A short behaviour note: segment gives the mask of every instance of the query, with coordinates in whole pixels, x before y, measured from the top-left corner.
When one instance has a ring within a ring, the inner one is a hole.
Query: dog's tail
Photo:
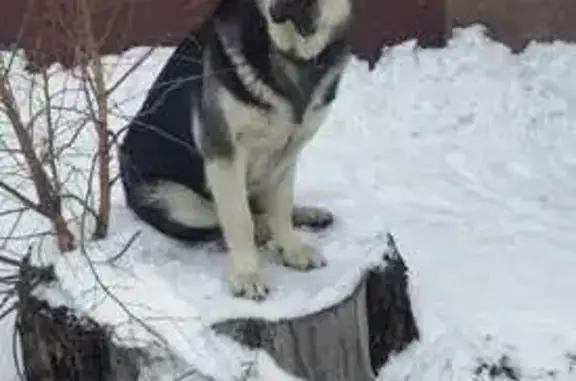
[[[184,185],[175,182],[149,179],[144,179],[130,161],[129,155],[125,152],[120,152],[119,159],[121,179],[125,195],[125,200],[128,207],[142,220],[164,234],[178,240],[190,243],[198,243],[220,239],[222,235],[214,207],[211,202]]]

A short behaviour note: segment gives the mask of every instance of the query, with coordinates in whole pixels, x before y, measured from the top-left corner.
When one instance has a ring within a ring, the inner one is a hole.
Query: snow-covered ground
[[[316,238],[324,247],[330,266],[324,271],[295,276],[299,285],[336,281],[353,254],[371,253],[384,247],[383,233],[391,230],[411,271],[411,289],[415,311],[424,338],[391,361],[381,374],[382,380],[449,381],[530,380],[576,381],[576,305],[572,298],[576,283],[576,106],[576,45],[561,43],[531,45],[523,54],[513,55],[504,47],[485,38],[477,27],[459,31],[446,49],[414,51],[411,41],[391,49],[372,73],[362,64],[355,62],[348,71],[333,113],[307,152],[299,174],[298,199],[328,206],[340,217],[340,224],[331,232]],[[130,253],[143,267],[172,278],[172,290],[180,302],[188,292],[201,300],[225,291],[216,272],[206,274],[201,289],[186,283],[185,270],[211,262],[215,270],[222,259],[186,251],[147,229]],[[13,381],[11,321],[0,322],[0,381]],[[124,242],[138,226],[123,209],[122,199],[117,191],[113,236]],[[142,96],[157,72],[149,68],[140,71],[127,89]],[[270,303],[282,304],[284,282],[279,270],[269,265],[278,292]],[[158,70],[169,53],[166,49],[155,56],[155,66]],[[288,291],[287,303],[293,304],[302,294]],[[163,294],[157,300],[170,304]]]

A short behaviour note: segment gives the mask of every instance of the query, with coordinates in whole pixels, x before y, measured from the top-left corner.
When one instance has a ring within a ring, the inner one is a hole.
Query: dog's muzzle
[[[282,23],[291,22],[301,36],[306,37],[313,35],[316,30],[316,19],[317,17],[316,0],[273,0],[269,10],[270,15],[272,22],[280,24]]]

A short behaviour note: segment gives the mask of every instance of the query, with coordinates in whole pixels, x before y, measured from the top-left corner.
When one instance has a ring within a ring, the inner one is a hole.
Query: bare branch
[[[0,255],[0,263],[11,266],[18,267],[21,265],[21,261],[10,258],[3,255]]]
[[[66,193],[61,196],[63,200],[66,199],[71,199],[77,202],[81,205],[83,209],[87,211],[96,219],[98,218],[98,215],[96,211],[90,206],[86,200],[75,194],[71,193]]]
[[[10,209],[0,212],[0,218],[3,217],[27,211],[30,208],[25,207],[22,207],[18,208]]]
[[[33,239],[37,239],[42,237],[49,236],[54,234],[54,232],[50,230],[46,230],[41,232],[25,234],[16,236],[17,235],[14,235],[0,236],[0,239],[5,240],[3,239],[8,239],[12,241],[29,241]]]
[[[52,107],[49,78],[45,69],[42,73],[43,84],[42,89],[44,97],[45,107],[48,110],[45,114],[47,133],[47,140],[48,156],[47,160],[50,167],[52,178],[52,182],[54,185],[56,194],[60,194],[60,184],[58,171],[56,163],[55,148],[54,149],[55,137],[55,129],[52,117]]]
[[[0,75],[0,103],[4,106],[6,115],[15,134],[23,156],[31,175],[31,179],[35,189],[38,200],[38,203],[34,203],[12,187],[5,183],[0,183],[0,187],[15,197],[26,206],[38,212],[42,215],[50,219],[55,230],[59,248],[63,252],[71,251],[75,248],[74,238],[62,214],[61,201],[56,190],[50,182],[48,175],[42,165],[42,163],[34,149],[33,136],[33,129],[34,125],[29,125],[30,129],[25,125],[14,93],[7,73],[4,69]]]
[[[10,237],[13,235],[20,224],[23,216],[24,216],[25,210],[19,213],[16,219],[13,223],[8,233],[8,237]],[[5,239],[0,245],[0,248],[4,248],[7,246],[9,239]]]
[[[14,311],[15,311],[18,305],[17,301],[16,303],[15,301],[10,307],[4,310],[4,312],[1,312],[0,315],[0,321],[2,320],[8,315]],[[1,305],[0,307],[2,307]]]
[[[98,148],[97,152],[99,164],[98,180],[99,186],[99,201],[97,225],[94,234],[94,238],[103,238],[108,232],[110,214],[111,202],[110,173],[110,155],[108,133],[108,117],[107,98],[102,65],[100,56],[96,56],[92,59],[96,91],[95,98],[96,96],[97,116],[95,126],[98,137]]]
[[[27,133],[26,128],[22,120],[16,104],[16,100],[13,94],[9,88],[9,83],[6,77],[0,75],[0,100],[6,108],[6,114],[10,121],[17,138],[23,154],[32,175],[32,178],[43,214],[48,216],[53,214],[53,206],[54,191],[51,185],[39,159],[35,152],[31,136]]]
[[[112,257],[107,260],[108,263],[112,265],[117,261],[125,254],[140,235],[141,231],[139,230],[131,236],[127,242],[124,246],[119,252],[119,253]]]
[[[154,46],[147,50],[136,62],[136,63],[123,73],[123,75],[106,91],[106,95],[109,96],[118,88],[125,82],[125,80],[129,78],[151,55],[155,50]]]
[[[41,205],[32,201],[17,190],[6,183],[0,180],[0,189],[4,190],[11,195],[16,198],[27,208],[34,210],[40,214],[48,217],[47,211],[45,211]]]

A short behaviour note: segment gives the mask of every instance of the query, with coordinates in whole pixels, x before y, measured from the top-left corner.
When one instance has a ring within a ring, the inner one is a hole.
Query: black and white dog
[[[140,111],[129,126],[120,151],[121,175],[128,205],[139,217],[165,234],[190,241],[200,241],[222,235],[229,251],[228,281],[233,295],[262,300],[269,291],[261,273],[257,242],[270,238],[278,248],[286,265],[299,270],[307,270],[324,265],[323,256],[294,229],[298,226],[323,227],[332,224],[332,212],[318,207],[294,206],[294,185],[298,158],[304,145],[315,135],[336,95],[340,78],[350,58],[348,35],[351,19],[351,0],[223,0],[203,44],[197,45],[189,41],[181,44],[164,67],[150,91]]]

